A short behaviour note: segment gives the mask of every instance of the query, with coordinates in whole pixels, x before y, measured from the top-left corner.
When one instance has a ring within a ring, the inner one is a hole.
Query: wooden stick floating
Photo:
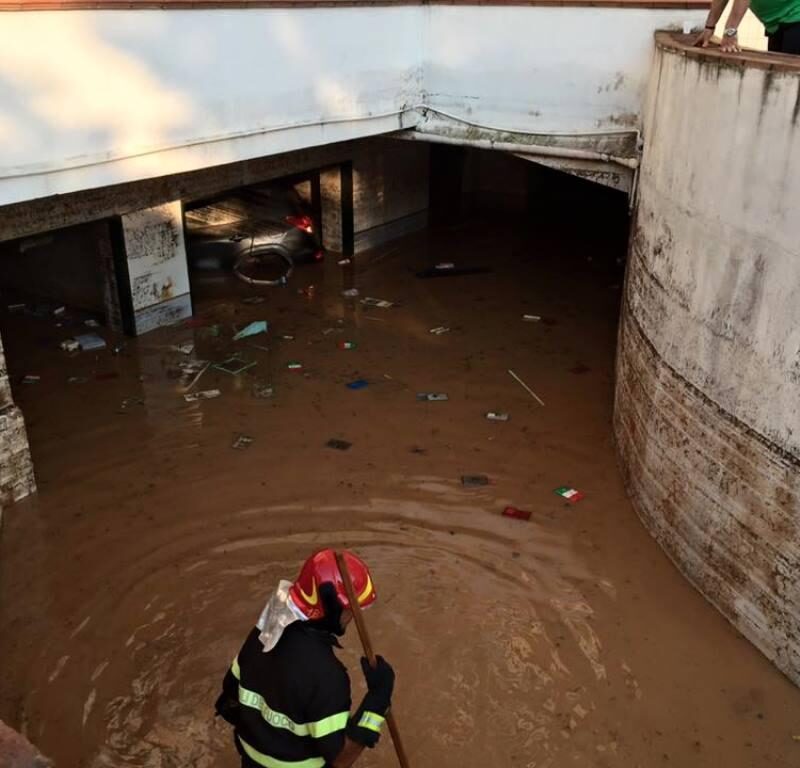
[[[544,402],[540,399],[536,393],[511,369],[508,369],[508,373],[543,407],[545,406]]]

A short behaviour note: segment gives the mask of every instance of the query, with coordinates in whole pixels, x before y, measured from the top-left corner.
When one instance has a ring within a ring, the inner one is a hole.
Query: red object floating
[[[515,519],[526,520],[530,520],[531,515],[531,511],[522,510],[512,506],[506,506],[501,515]]]

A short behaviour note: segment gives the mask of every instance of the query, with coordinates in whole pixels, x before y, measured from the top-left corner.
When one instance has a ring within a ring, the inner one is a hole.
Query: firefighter
[[[234,739],[244,768],[350,768],[365,747],[373,748],[378,741],[393,692],[394,676],[393,668],[379,655],[375,669],[364,658],[360,659],[368,690],[359,706],[351,716],[350,681],[346,669],[333,652],[352,617],[347,596],[333,549],[318,550],[305,562],[295,583],[280,581],[223,680],[223,690],[216,703],[216,712],[234,726]],[[377,599],[367,565],[353,553],[343,552],[359,604],[364,609]]]

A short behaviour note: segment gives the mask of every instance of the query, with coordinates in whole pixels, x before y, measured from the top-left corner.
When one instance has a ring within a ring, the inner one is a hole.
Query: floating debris
[[[40,382],[42,376],[38,375],[25,375],[22,379],[22,384],[34,384]]]
[[[83,384],[88,382],[88,378],[79,376],[72,376],[67,379],[67,384]]]
[[[332,438],[326,442],[325,446],[333,449],[343,451],[348,450],[352,445],[352,443],[344,440]]]
[[[509,421],[510,417],[508,413],[502,412],[488,412],[484,415],[486,419],[492,421],[505,422]]]
[[[233,340],[235,341],[252,336],[267,332],[268,328],[268,323],[264,320],[258,320],[250,323],[244,328],[234,335]]]
[[[26,308],[26,303],[16,303],[7,305],[8,312],[12,314],[16,314],[24,312]]]
[[[526,521],[530,519],[532,513],[529,511],[522,510],[512,506],[506,506],[502,513],[503,516]]]
[[[186,342],[178,345],[173,345],[169,348],[171,349],[185,355],[189,355],[193,353],[195,348],[194,343],[190,342]]]
[[[338,260],[337,264],[340,266],[344,266],[349,265],[352,263],[352,259],[348,258],[344,258],[339,260]]]
[[[106,343],[103,338],[96,334],[82,334],[74,337],[80,346],[81,350],[86,351],[90,351],[102,349],[106,348]]]
[[[274,393],[273,387],[263,382],[254,382],[252,389],[252,396],[259,399],[268,399],[272,397]]]
[[[213,368],[230,375],[238,375],[251,368],[256,365],[256,361],[247,361],[237,356],[233,356],[219,363],[213,365]]]
[[[359,390],[368,387],[368,381],[364,379],[357,379],[346,384],[347,388],[353,390]]]
[[[395,306],[395,303],[385,300],[378,299],[371,297],[366,297],[359,302],[365,306],[377,307],[386,309]]]
[[[74,339],[68,339],[60,342],[60,348],[64,351],[70,353],[80,351],[81,347],[79,342]]]
[[[529,314],[523,314],[522,320],[526,322],[539,322],[542,320],[541,316]]]
[[[198,361],[192,361],[192,363],[184,363],[181,367],[185,374],[188,375],[195,374],[191,382],[186,387],[186,391],[191,390],[203,375],[207,371],[211,364],[210,362]]]
[[[125,412],[129,407],[133,405],[137,405],[144,406],[145,402],[143,398],[131,397],[125,399],[121,402],[120,409]]]
[[[240,450],[249,447],[253,442],[254,438],[248,435],[244,434],[238,434],[231,446],[233,449]]]
[[[53,309],[52,314],[54,317],[58,317],[64,315],[66,311],[66,307],[62,305]]]
[[[555,493],[568,501],[568,502],[573,504],[585,498],[585,494],[582,492],[570,487],[562,486],[554,490]]]
[[[475,487],[486,486],[490,484],[490,481],[487,475],[479,474],[475,475],[465,475],[461,476],[461,484],[465,487]]]
[[[445,393],[421,392],[416,395],[418,401],[436,402],[445,401],[449,401],[449,396]]]
[[[286,334],[285,334],[281,336],[281,339],[289,341],[295,340],[295,336]]]
[[[528,385],[514,372],[510,369],[508,369],[508,373],[541,405],[544,407],[544,403]]]
[[[294,371],[299,371],[303,369],[303,364],[297,361],[291,361],[287,363],[287,369]]]
[[[429,330],[429,333],[435,335],[441,335],[450,332],[450,327],[440,326]]]
[[[100,323],[96,320],[91,318],[84,321],[84,326],[92,328],[96,328],[100,326]]]
[[[337,345],[340,350],[352,350],[357,348],[357,343],[350,341],[339,341]]]
[[[209,390],[201,391],[193,393],[188,393],[184,394],[184,400],[187,402],[194,402],[209,399],[213,399],[221,395],[221,391],[218,389],[211,389]]]
[[[356,288],[347,289],[342,291],[342,296],[346,298],[355,298],[359,296],[359,290]]]

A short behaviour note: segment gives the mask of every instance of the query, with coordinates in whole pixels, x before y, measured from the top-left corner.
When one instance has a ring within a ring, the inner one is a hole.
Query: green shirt
[[[768,36],[775,33],[779,25],[800,22],[800,0],[751,0],[750,9],[764,25]]]

